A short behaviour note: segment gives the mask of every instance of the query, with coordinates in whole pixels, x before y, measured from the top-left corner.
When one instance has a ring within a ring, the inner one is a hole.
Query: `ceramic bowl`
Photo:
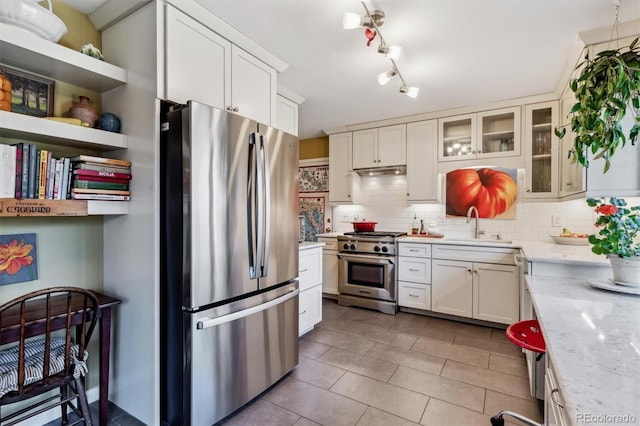
[[[27,0],[0,0],[0,22],[18,27],[28,31],[44,39],[51,41],[56,42],[67,32],[67,28],[63,21],[50,11],[34,2]]]

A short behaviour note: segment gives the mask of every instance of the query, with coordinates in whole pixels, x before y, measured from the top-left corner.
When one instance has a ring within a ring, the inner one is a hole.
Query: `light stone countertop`
[[[498,243],[491,240],[464,240],[440,238],[416,237],[407,236],[398,238],[398,242],[407,242],[429,244],[451,244],[455,245],[495,247],[517,248],[521,248],[527,260],[537,262],[557,263],[580,266],[610,266],[606,256],[594,254],[591,250],[591,245],[578,246],[570,245],[562,245],[551,242],[530,241],[522,240],[514,240],[509,243]]]
[[[545,340],[547,353],[554,365],[563,399],[570,418],[578,424],[585,424],[590,422],[584,415],[635,416],[635,421],[611,420],[604,423],[640,423],[640,296],[616,293],[594,288],[585,281],[545,276],[527,276],[526,280]]]
[[[316,234],[316,237],[323,237],[334,238],[344,234],[341,232],[330,232],[328,233]]]
[[[326,244],[323,242],[316,242],[307,241],[299,243],[299,250],[305,250],[323,246]]]

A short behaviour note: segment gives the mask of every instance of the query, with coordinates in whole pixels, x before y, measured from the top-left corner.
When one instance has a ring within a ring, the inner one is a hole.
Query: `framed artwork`
[[[299,167],[299,192],[302,193],[325,192],[329,191],[328,183],[329,171],[329,165],[319,165],[317,166],[313,166]]]
[[[452,217],[466,217],[470,207],[475,206],[478,210],[479,218],[510,219],[515,219],[515,204],[518,192],[517,185],[517,169],[510,169],[498,167],[470,167],[451,171],[446,174],[446,215]]]
[[[300,196],[300,216],[305,219],[301,219],[301,224],[304,228],[305,241],[317,241],[316,235],[324,232],[325,208],[325,196],[324,195],[312,196]]]
[[[4,70],[11,83],[11,104],[12,112],[39,117],[53,116],[55,81],[48,79],[0,65]]]
[[[36,240],[36,233],[29,234],[18,234],[0,235],[0,285],[36,280],[38,279]]]

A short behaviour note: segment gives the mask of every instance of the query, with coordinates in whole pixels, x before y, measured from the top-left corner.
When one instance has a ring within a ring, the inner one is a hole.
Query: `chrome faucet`
[[[474,206],[469,207],[469,208],[467,212],[466,219],[466,223],[470,223],[471,221],[471,216],[474,211],[475,213],[475,223],[474,238],[477,239],[479,238],[478,222],[479,214],[477,208]]]

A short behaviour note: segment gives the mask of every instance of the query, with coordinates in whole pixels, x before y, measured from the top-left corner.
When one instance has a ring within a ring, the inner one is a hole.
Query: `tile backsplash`
[[[445,218],[445,204],[407,204],[406,199],[406,176],[381,175],[361,178],[362,201],[360,205],[346,206],[334,206],[332,210],[332,231],[343,232],[352,230],[351,220],[377,221],[376,230],[401,231],[409,232],[415,214],[418,220],[423,219],[427,226],[432,224],[447,237],[460,238],[469,238],[473,237],[474,223],[467,224],[465,218]],[[521,195],[516,203],[516,218],[507,220],[487,219],[479,219],[479,229],[492,236],[500,234],[503,239],[512,240],[552,241],[549,234],[559,234],[563,227],[578,233],[594,233],[595,213],[586,203],[584,198],[561,202],[522,202]],[[640,198],[625,198],[630,205],[640,205]],[[553,226],[552,218],[562,225]]]

